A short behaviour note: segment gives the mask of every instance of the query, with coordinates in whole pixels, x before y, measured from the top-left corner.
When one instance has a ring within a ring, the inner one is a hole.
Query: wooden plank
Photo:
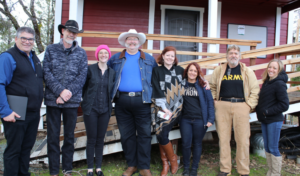
[[[289,78],[299,77],[300,76],[300,72],[297,72],[293,73],[287,74]],[[264,83],[263,82],[262,79],[258,80],[259,85],[260,84]],[[298,87],[298,86],[297,85],[297,87]]]
[[[262,55],[274,54],[279,53],[293,51],[298,51],[300,47],[300,43],[292,43],[294,44],[289,44],[271,47],[247,51],[240,53],[242,54],[242,58],[240,59],[243,59],[255,57]],[[200,66],[204,65],[208,65],[225,62],[227,61],[226,58],[226,54],[220,54],[220,55],[209,58],[195,60],[183,62],[179,62],[181,63],[177,64],[184,68],[190,63],[193,62],[197,62]]]
[[[79,131],[81,132],[76,132],[74,133],[74,137],[77,138],[82,136],[86,136],[86,131]],[[63,141],[64,140],[64,136],[60,136],[60,141]]]
[[[288,93],[298,91],[300,90],[300,86],[294,86],[296,87],[291,87],[288,89],[287,90]]]
[[[262,64],[251,66],[248,67],[251,68],[253,71],[262,69],[266,69],[268,64],[269,63],[265,63],[263,64]],[[300,62],[300,58],[295,58],[293,59],[285,60],[281,60],[284,65],[293,64]]]
[[[179,55],[186,55],[203,56],[216,56],[221,54],[219,53],[215,53],[199,52],[183,51],[176,51],[176,54]],[[162,50],[154,50],[143,49],[141,50],[148,53],[161,54],[162,52]],[[113,52],[120,52],[124,50],[126,48],[111,48],[109,49]],[[82,47],[84,50],[89,51],[95,51],[96,49],[96,47]],[[95,61],[91,61],[93,62],[89,62],[89,64],[92,63],[90,64],[97,62]]]
[[[255,58],[250,58],[250,65],[252,66],[256,64],[256,58],[258,57],[253,57]],[[255,50],[256,48],[256,46],[250,46],[250,50]]]
[[[213,38],[203,37],[187,36],[171,35],[151,34],[145,34],[147,39],[150,40],[170,41],[189,42],[205,43],[214,44],[224,44],[233,45],[231,44],[250,46],[257,46],[257,44],[261,43],[261,41],[249,40],[228,39],[226,38]],[[122,32],[114,32],[94,31],[86,31],[83,33],[78,34],[78,37],[91,37],[110,38],[118,38],[121,33]]]
[[[288,81],[287,84],[300,84],[300,81]]]

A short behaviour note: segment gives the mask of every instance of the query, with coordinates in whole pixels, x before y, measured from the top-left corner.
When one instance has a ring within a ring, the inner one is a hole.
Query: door
[[[196,36],[198,36],[199,23],[199,19],[200,13],[195,11],[174,10],[166,9],[165,31],[165,34],[174,35]],[[198,50],[198,43],[187,42],[183,42],[165,41],[164,43],[164,47],[169,46],[173,46],[179,51],[192,51],[197,52]],[[179,62],[187,61],[189,60],[193,60],[197,58],[197,56],[179,55],[177,55]]]

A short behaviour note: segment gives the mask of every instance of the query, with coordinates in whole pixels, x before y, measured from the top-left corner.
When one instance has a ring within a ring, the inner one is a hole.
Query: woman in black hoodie
[[[257,117],[261,124],[267,161],[269,169],[266,176],[274,176],[280,175],[281,170],[282,158],[279,151],[278,146],[279,139],[280,137],[280,133],[283,121],[283,112],[289,108],[289,101],[287,93],[287,88],[286,84],[288,77],[284,70],[284,65],[279,59],[275,59],[270,61],[267,68],[262,76],[264,82],[260,92],[258,104],[256,108]]]

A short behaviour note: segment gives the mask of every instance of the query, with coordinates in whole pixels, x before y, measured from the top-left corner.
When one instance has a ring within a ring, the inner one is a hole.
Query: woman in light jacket
[[[278,146],[282,124],[284,119],[282,113],[289,108],[289,99],[288,99],[286,82],[288,81],[288,77],[284,70],[284,65],[279,59],[275,59],[270,61],[267,68],[262,75],[263,83],[260,93],[257,107],[256,108],[257,117],[261,124],[262,131],[264,142],[264,146],[268,165],[269,169],[266,176],[280,176],[281,172],[282,158],[278,148]]]
[[[88,171],[87,176],[93,176],[94,158],[94,154],[96,159],[96,167],[95,174],[98,176],[104,176],[101,170],[101,168],[103,153],[104,138],[106,133],[112,109],[111,97],[111,93],[114,83],[115,71],[106,65],[111,56],[111,51],[107,45],[101,45],[96,49],[95,56],[99,62],[88,67],[88,70],[86,82],[83,88],[83,100],[81,106],[83,111],[84,117],[84,121],[86,129],[87,137],[86,155],[87,159]]]
[[[184,80],[186,80],[185,87],[185,91],[183,95],[183,108],[181,117],[180,122],[180,129],[182,141],[182,149],[183,159],[184,171],[182,175],[187,176],[197,176],[197,171],[202,151],[202,141],[208,127],[212,126],[215,120],[214,103],[212,96],[211,91],[204,88],[205,83],[202,78],[204,76],[201,71],[200,67],[196,62],[191,63],[185,68],[183,76]],[[193,161],[191,171],[189,170],[190,166],[191,147],[193,143]]]

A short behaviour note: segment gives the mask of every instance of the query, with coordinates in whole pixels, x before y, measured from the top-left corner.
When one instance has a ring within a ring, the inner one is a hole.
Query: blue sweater
[[[45,90],[45,105],[50,106],[62,108],[78,108],[81,101],[82,93],[82,89],[86,79],[88,66],[87,61],[87,56],[85,50],[79,47],[77,41],[75,46],[69,51],[63,47],[62,38],[60,42],[61,43],[49,45],[46,49],[43,65],[44,79],[46,87]],[[69,89],[72,93],[71,99],[63,104],[56,104],[56,100],[64,89]]]

